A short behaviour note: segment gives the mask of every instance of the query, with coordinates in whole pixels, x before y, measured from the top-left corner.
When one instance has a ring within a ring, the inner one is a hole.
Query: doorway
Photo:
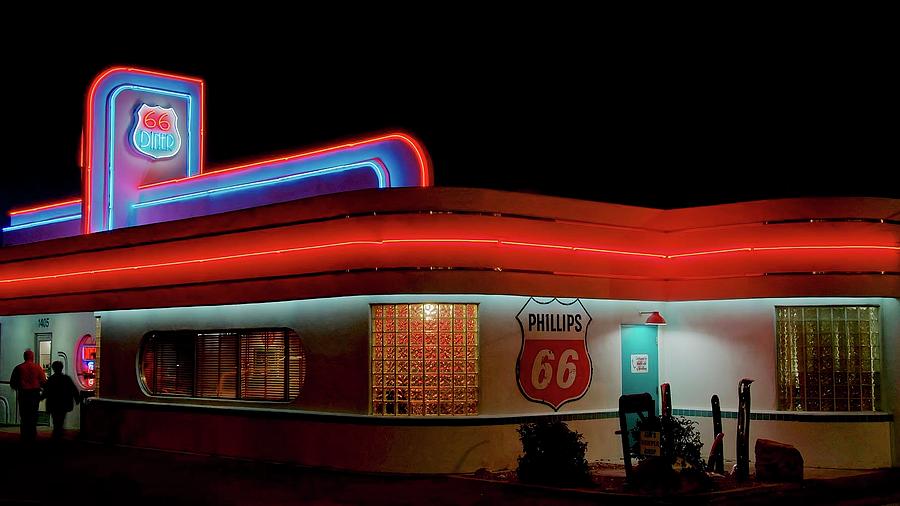
[[[659,414],[659,394],[658,327],[651,325],[621,325],[621,348],[622,394],[637,394],[647,392],[652,396],[655,404],[655,412]],[[638,418],[636,414],[630,414],[625,417],[629,428],[633,428]]]
[[[52,333],[35,333],[35,360],[44,370],[47,377],[51,376],[52,350]],[[38,410],[38,425],[49,425],[49,415],[46,411],[46,401],[41,399]]]

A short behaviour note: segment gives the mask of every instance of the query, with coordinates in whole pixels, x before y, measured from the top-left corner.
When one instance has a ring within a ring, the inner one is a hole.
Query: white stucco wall
[[[883,358],[882,410],[892,412],[894,419],[892,426],[893,434],[892,440],[893,446],[893,466],[900,466],[900,445],[897,440],[898,435],[897,424],[900,419],[900,299],[882,299],[883,336],[882,334]]]
[[[469,295],[418,295],[367,296],[230,306],[99,312],[103,326],[101,377],[104,397],[137,400],[148,399],[138,387],[137,354],[142,336],[152,330],[270,327],[290,327],[300,335],[308,354],[308,376],[303,396],[290,407],[311,411],[365,414],[369,413],[369,304],[376,303],[427,302],[459,302],[480,304],[480,416],[491,417],[554,414],[551,407],[526,400],[516,384],[516,362],[521,344],[521,333],[515,317],[528,297]],[[774,305],[876,304],[882,308],[882,410],[900,416],[897,339],[900,332],[900,302],[896,299],[868,298],[805,298],[680,302],[581,300],[593,320],[588,329],[588,346],[593,362],[592,384],[584,398],[563,405],[559,413],[615,411],[621,390],[621,325],[642,322],[640,311],[659,310],[669,323],[659,329],[660,382],[671,383],[674,408],[710,410],[710,395],[719,394],[723,411],[737,409],[737,382],[744,377],[753,378],[752,405],[754,413],[773,412],[777,407],[775,370]],[[797,445],[809,464],[833,467],[879,467],[899,462],[892,422],[831,423],[753,420],[751,424],[751,446],[759,436]],[[6,380],[26,347],[34,347],[34,332],[53,332],[53,358],[59,350],[69,354],[69,375],[74,374],[75,343],[82,334],[95,332],[93,313],[62,315],[32,315],[0,318],[0,378]],[[620,458],[619,444],[614,434],[615,419],[574,421],[570,424],[583,432],[589,444],[589,458],[612,460]],[[734,459],[734,420],[725,418],[725,458]],[[695,416],[707,450],[712,438],[711,418]],[[68,417],[67,426],[77,427],[78,411]],[[38,328],[38,319],[50,317],[50,328]],[[515,456],[492,456],[486,461],[501,462]],[[0,385],[0,394],[12,399],[7,385]],[[198,401],[216,404],[222,401]]]
[[[105,383],[111,376],[104,376],[103,394],[135,400],[145,399],[137,384],[135,356],[142,336],[152,330],[239,328],[262,327],[290,327],[299,334],[308,352],[307,386],[299,404],[302,408],[355,413],[368,413],[369,327],[369,305],[374,303],[427,302],[462,302],[479,304],[481,396],[479,410],[481,415],[516,415],[554,412],[550,408],[527,400],[519,392],[516,379],[516,363],[522,340],[516,315],[527,301],[528,297],[469,295],[445,296],[398,295],[372,297],[366,296],[230,306],[99,312],[103,324],[102,375],[111,375],[118,379],[116,386]],[[562,407],[559,412],[594,411],[604,409],[616,409],[621,389],[620,347],[620,324],[640,322],[639,310],[658,309],[660,304],[624,301],[582,300],[593,319],[588,329],[588,347],[593,359],[593,379],[587,395]]]
[[[780,305],[847,305],[862,304],[882,306],[883,350],[896,342],[896,299],[868,298],[801,298],[797,299],[764,299],[686,302],[671,302],[664,305],[664,315],[669,324],[660,330],[661,379],[673,385],[673,404],[680,408],[710,409],[710,396],[719,394],[722,410],[737,410],[737,386],[740,379],[745,377],[754,379],[751,389],[753,408],[763,410],[777,410],[775,323],[774,307]],[[885,360],[883,365],[896,364],[896,360]],[[890,337],[889,324],[894,326],[893,338]],[[884,403],[884,412],[890,404]]]
[[[57,353],[62,351],[68,358],[68,364],[64,372],[70,376],[80,388],[75,376],[76,344],[84,334],[95,334],[95,324],[93,313],[70,313],[68,314],[42,314],[7,317],[0,317],[0,380],[8,382],[14,367],[23,361],[23,352],[27,349],[35,350],[35,333],[52,333],[51,356],[53,361],[62,360]],[[10,424],[15,414],[15,395],[7,384],[0,384],[0,396],[7,398],[10,404]],[[79,428],[80,407],[76,405],[74,410],[66,417],[66,428]],[[48,327],[40,327],[39,321],[49,319]],[[0,420],[3,415],[0,411]]]
[[[898,378],[898,303],[897,299],[868,298],[795,298],[682,302],[667,303],[663,306],[668,325],[660,329],[661,381],[672,384],[674,408],[710,410],[710,397],[717,393],[723,411],[736,411],[738,403],[737,386],[740,379],[746,377],[755,380],[751,387],[752,412],[775,412],[777,405],[775,322],[774,305],[879,305],[881,309],[882,337],[882,399],[880,412],[892,412],[897,420]],[[827,467],[882,467],[897,465],[897,452],[890,433],[897,424],[889,422],[870,422],[848,423],[752,420],[750,426],[751,449],[757,438],[773,439],[798,446],[808,465]],[[723,423],[726,434],[725,459],[735,459],[735,420],[726,418]],[[705,448],[713,442],[710,418],[693,417],[700,425]]]

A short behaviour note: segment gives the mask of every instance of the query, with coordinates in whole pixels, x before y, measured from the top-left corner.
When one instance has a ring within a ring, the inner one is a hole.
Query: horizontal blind
[[[145,384],[153,395],[189,396],[193,395],[194,369],[194,341],[191,336],[183,333],[167,333],[163,334],[151,334],[145,344],[142,362],[142,374]]]
[[[286,356],[285,349],[285,335],[284,331],[259,330],[247,330],[241,334],[241,398],[259,400],[285,400],[287,396],[285,377]]]
[[[306,358],[301,345],[299,337],[292,331],[288,330],[289,356],[289,375],[288,379],[289,383],[288,399],[293,399],[298,398],[305,382],[306,372]]]
[[[145,338],[141,353],[141,377],[148,391],[154,395],[188,396],[206,398],[282,401],[296,399],[302,391],[306,376],[306,356],[299,336],[291,329],[278,328],[274,329],[242,329],[160,332],[149,333]]]
[[[214,333],[201,333],[196,337],[197,357],[197,384],[196,397],[237,399],[238,335],[232,332],[216,332]]]

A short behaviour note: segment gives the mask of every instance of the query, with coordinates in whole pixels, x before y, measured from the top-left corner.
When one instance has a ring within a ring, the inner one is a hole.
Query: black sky
[[[102,46],[12,56],[6,63],[8,82],[20,81],[6,93],[6,180],[0,192],[0,211],[80,195],[80,173],[77,160],[85,93],[94,75],[112,65],[133,65],[203,77],[207,84],[208,166],[214,167],[393,130],[406,131],[421,140],[432,156],[436,185],[493,188],[654,207],[668,208],[780,197],[828,195],[899,197],[900,191],[889,182],[897,167],[897,89],[892,70],[897,56],[870,39],[818,44],[799,38],[729,42],[696,38],[689,45],[663,40],[640,45],[592,43],[590,37],[562,42],[501,39],[433,46],[411,44],[370,47],[276,43],[262,43],[240,51],[211,44],[189,58]]]

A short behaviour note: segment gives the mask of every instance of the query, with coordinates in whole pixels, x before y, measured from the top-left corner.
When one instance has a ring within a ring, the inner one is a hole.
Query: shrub
[[[640,462],[636,474],[636,482],[664,489],[685,488],[689,481],[692,488],[705,488],[709,485],[705,474],[706,464],[701,455],[703,445],[699,434],[695,429],[697,423],[683,417],[670,417],[638,420],[631,432],[633,442],[632,453]],[[649,457],[640,454],[639,447],[640,430],[660,431],[660,457]]]
[[[652,430],[661,432],[660,439],[661,456],[669,465],[685,464],[703,471],[707,466],[701,455],[701,450],[703,446],[700,435],[695,429],[697,423],[684,417],[665,417],[650,420],[638,420],[635,427],[631,432],[633,441],[632,451],[638,460],[642,460],[648,457],[639,454],[639,436],[641,430]]]
[[[583,442],[583,435],[571,429],[562,421],[541,421],[534,423],[521,424],[517,431],[523,448],[523,455],[518,458],[517,476],[522,482],[569,486],[577,486],[592,483],[585,455],[587,443]]]

